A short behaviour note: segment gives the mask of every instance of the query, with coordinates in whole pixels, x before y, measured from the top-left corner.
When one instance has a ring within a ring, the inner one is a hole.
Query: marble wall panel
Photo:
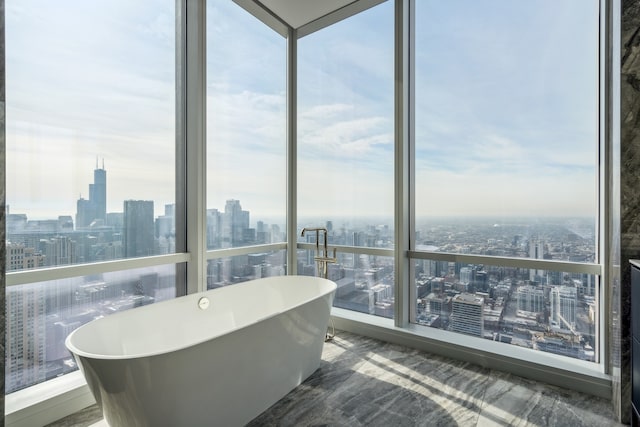
[[[5,294],[5,285],[6,247],[5,243],[6,239],[6,203],[5,190],[6,186],[5,167],[6,158],[5,139],[5,62],[4,15],[4,0],[0,0],[0,306],[2,309],[0,311],[0,370],[3,374],[5,370]],[[4,427],[4,409],[5,383],[4,374],[0,376],[0,427]]]
[[[620,420],[626,423],[630,421],[630,272],[629,259],[640,259],[640,2],[636,0],[622,0],[621,5],[620,99],[619,198],[620,229],[619,233],[620,239],[619,276],[613,281],[611,310],[613,330],[613,359],[614,394],[613,398],[614,408],[619,412]]]

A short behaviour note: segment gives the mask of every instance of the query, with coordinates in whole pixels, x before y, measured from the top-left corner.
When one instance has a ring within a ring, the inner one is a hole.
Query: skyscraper
[[[518,310],[533,312],[544,312],[544,293],[543,289],[532,286],[519,286],[517,291]]]
[[[154,237],[154,202],[141,200],[126,200],[124,203],[124,213],[123,236],[124,254],[126,258],[154,255],[154,247],[155,240]]]
[[[167,238],[175,234],[175,219],[174,215],[175,209],[175,204],[166,204],[165,207],[165,214],[157,217],[156,222],[156,237],[161,238]]]
[[[80,197],[77,202],[76,227],[78,229],[89,227],[94,221],[99,220],[104,224],[106,220],[106,171],[104,168],[104,161],[101,169],[98,168],[97,159],[96,162],[96,168],[94,171],[94,182],[89,185],[89,200]]]
[[[67,236],[57,236],[47,240],[41,240],[40,245],[41,253],[45,254],[45,261],[46,265],[51,266],[75,264],[77,262],[76,257],[76,242],[72,240]]]
[[[227,200],[224,213],[222,217],[222,247],[236,247],[246,243],[247,233],[249,229],[249,211],[242,210],[239,200]]]
[[[529,242],[529,257],[535,259],[544,259],[544,241],[536,239],[531,239]],[[530,271],[530,280],[535,281],[539,277],[544,276],[544,270],[532,269]]]
[[[465,266],[460,269],[460,273],[459,275],[461,284],[462,283],[468,285],[473,283],[474,275],[474,268],[473,268],[469,266]]]
[[[207,230],[207,249],[217,249],[221,247],[221,230],[222,214],[216,209],[207,209],[207,220],[206,224]]]
[[[6,337],[6,355],[5,378],[7,390],[15,391],[46,379],[46,311],[45,288],[39,284],[29,284],[20,286],[12,286],[7,288],[6,299],[6,308],[7,316],[11,321],[7,322]]]
[[[478,336],[483,336],[484,328],[484,299],[474,294],[462,293],[453,297],[452,304],[452,312],[450,320],[450,330],[455,332]]]
[[[562,285],[564,286],[555,286],[551,288],[550,295],[550,320],[562,328],[569,329],[574,328],[576,321],[577,297],[577,289],[574,287]]]

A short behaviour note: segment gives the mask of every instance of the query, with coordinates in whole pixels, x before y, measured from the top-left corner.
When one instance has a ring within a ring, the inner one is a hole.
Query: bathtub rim
[[[287,307],[283,310],[279,310],[264,316],[256,318],[254,322],[217,334],[210,335],[203,339],[190,342],[185,345],[177,346],[169,350],[160,350],[156,351],[140,352],[136,354],[121,354],[111,355],[94,353],[86,351],[80,349],[72,342],[77,332],[85,327],[88,328],[95,323],[100,322],[106,322],[114,316],[121,314],[128,313],[136,309],[131,309],[93,320],[79,327],[70,333],[65,340],[65,346],[70,353],[75,357],[81,357],[99,360],[122,360],[137,359],[156,356],[171,352],[175,352],[201,344],[222,336],[247,328],[257,323],[286,313],[294,310],[317,299],[323,298],[335,292],[337,288],[337,284],[333,281],[328,279],[313,276],[293,275],[284,275],[250,280],[228,286],[249,286],[252,282],[286,280],[298,280],[303,277],[306,280],[313,280],[321,283],[320,291],[311,298],[302,299],[297,304]],[[160,304],[172,302],[179,298],[193,298],[196,305],[198,299],[225,287],[186,295],[138,308],[136,310],[150,309]]]

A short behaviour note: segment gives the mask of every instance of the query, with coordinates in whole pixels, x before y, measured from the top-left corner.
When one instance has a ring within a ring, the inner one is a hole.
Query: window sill
[[[603,372],[602,365],[544,352],[531,350],[478,338],[413,324],[405,328],[396,327],[393,320],[333,307],[332,314],[336,328],[357,334],[447,357],[472,363],[488,368],[501,371],[611,400],[612,394],[611,377]]]
[[[80,371],[76,371],[65,375],[10,394],[5,396],[5,422],[8,427],[28,427],[36,425],[46,425],[85,408],[96,403]]]

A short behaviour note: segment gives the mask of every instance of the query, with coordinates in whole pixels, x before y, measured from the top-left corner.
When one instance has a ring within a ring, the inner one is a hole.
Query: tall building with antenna
[[[99,169],[98,160],[96,157],[96,166],[94,170],[94,182],[89,185],[89,199],[79,198],[77,202],[76,223],[76,229],[89,228],[93,222],[98,222],[104,223],[106,219],[106,172],[103,158],[102,165]]]

